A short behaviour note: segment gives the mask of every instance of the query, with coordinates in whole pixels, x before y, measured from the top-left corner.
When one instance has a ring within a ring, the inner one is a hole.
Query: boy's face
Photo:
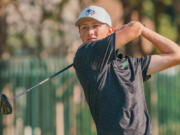
[[[98,40],[101,39],[102,39],[113,33],[113,28],[109,26],[108,25],[95,20],[90,18],[86,18],[88,19],[83,19],[79,25],[79,29],[80,37],[83,43],[85,43]]]

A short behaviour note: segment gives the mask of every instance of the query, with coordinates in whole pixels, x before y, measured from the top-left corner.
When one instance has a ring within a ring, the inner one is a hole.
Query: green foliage
[[[15,51],[21,48],[21,42],[22,42],[20,38],[16,35],[9,35],[8,39],[7,43],[8,41],[8,44],[13,48],[11,49]]]
[[[155,0],[162,3],[166,5],[167,6],[168,5],[172,5],[172,0]]]
[[[154,16],[154,12],[155,8],[152,1],[150,0],[144,0],[143,5],[143,15],[148,17],[149,19],[150,17],[153,21]]]
[[[176,41],[178,33],[177,28],[172,22],[171,24],[171,20],[170,16],[167,15],[162,13],[161,15],[160,13],[160,18],[162,18],[158,21],[160,21],[159,24],[160,24],[158,29],[157,29],[159,33],[168,38],[174,41]]]

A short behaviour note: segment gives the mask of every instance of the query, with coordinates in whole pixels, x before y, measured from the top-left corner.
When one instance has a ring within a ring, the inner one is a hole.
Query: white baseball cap
[[[80,14],[75,24],[77,27],[83,19],[90,18],[94,19],[102,23],[109,24],[107,25],[112,26],[112,24],[110,16],[106,10],[104,8],[96,6],[90,6],[86,8],[85,8]]]

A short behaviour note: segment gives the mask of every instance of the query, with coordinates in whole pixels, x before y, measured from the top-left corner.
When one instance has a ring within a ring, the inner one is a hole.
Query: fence
[[[0,117],[0,135],[96,135],[96,129],[92,119],[82,91],[75,74],[73,68],[42,85],[34,89],[30,92],[14,101],[13,106],[13,114],[8,116],[2,115]],[[180,101],[180,72],[176,72],[176,74],[165,74],[161,73],[153,76],[151,80],[145,83],[145,89],[148,108],[151,115],[154,135],[178,135],[180,132],[180,109],[179,105]],[[67,65],[67,63],[60,59],[52,59],[22,58],[24,59],[15,58],[8,61],[0,61],[0,92],[6,93],[10,97],[30,87],[61,69]]]

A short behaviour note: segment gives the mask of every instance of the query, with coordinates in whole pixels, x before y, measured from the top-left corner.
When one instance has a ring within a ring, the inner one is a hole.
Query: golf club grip
[[[49,77],[49,79],[50,79],[58,75],[68,69],[74,65],[72,64],[69,65],[63,69],[54,74]]]

